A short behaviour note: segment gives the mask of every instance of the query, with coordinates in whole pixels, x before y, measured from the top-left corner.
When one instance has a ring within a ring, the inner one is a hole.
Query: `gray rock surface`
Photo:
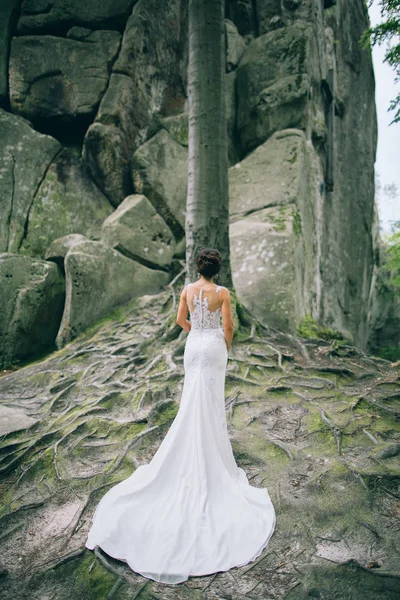
[[[56,264],[11,253],[0,253],[0,296],[1,300],[0,309],[0,368],[5,368],[15,362],[22,361],[39,356],[44,352],[54,348],[54,343],[60,322],[64,305],[65,293],[65,285],[64,278],[60,269]]]
[[[59,331],[56,339],[57,347],[61,348],[94,323],[108,314],[114,309],[128,302],[133,298],[159,291],[169,280],[169,274],[162,271],[148,268],[97,241],[88,241],[73,246],[65,256],[64,264],[66,277],[66,297],[64,311]]]
[[[271,3],[257,3],[261,35],[248,43],[236,72],[236,83],[238,104],[236,121],[241,153],[248,154],[270,137],[275,131],[295,127],[304,130],[306,142],[301,179],[302,192],[296,198],[295,228],[300,233],[295,237],[296,306],[297,322],[308,314],[328,327],[349,332],[360,347],[366,348],[370,334],[368,308],[372,298],[373,274],[376,257],[372,232],[374,195],[373,168],[376,146],[376,118],[374,98],[374,79],[370,52],[349,40],[358,40],[368,25],[367,9],[361,0],[350,3],[341,0],[325,10],[319,1],[306,0],[300,3],[285,3],[283,10]],[[273,8],[279,12],[280,26],[263,34],[262,14],[275,19],[269,12]],[[283,189],[292,183],[291,168],[279,170],[280,178],[273,178],[279,187],[279,179]],[[367,174],[360,181],[353,175],[357,172]],[[253,173],[249,180],[249,191],[252,185]]]
[[[11,45],[10,62],[10,98],[12,111],[35,121],[60,119],[65,121],[93,115],[107,87],[111,66],[116,57],[120,43],[120,33],[113,31],[94,31],[82,41],[51,36],[26,36],[13,38]]]
[[[246,44],[245,40],[239,33],[235,24],[225,18],[226,53],[226,68],[227,72],[234,70],[237,66],[243,54]]]
[[[188,113],[185,112],[178,115],[173,116],[160,119],[157,129],[163,128],[170,134],[173,139],[183,146],[188,147]],[[154,130],[154,135],[156,132]]]
[[[370,52],[360,49],[360,45],[348,41],[359,39],[368,24],[368,11],[364,2],[347,3],[343,0],[338,0],[335,6],[325,11],[326,28],[331,28],[331,48],[336,46],[339,64],[334,85],[335,105],[333,109],[334,130],[326,156],[331,155],[333,188],[332,195],[327,194],[324,206],[324,229],[319,234],[323,259],[322,268],[323,277],[321,313],[327,326],[340,326],[353,332],[356,343],[365,349],[369,337],[368,316],[373,270],[377,254],[373,245],[374,202],[375,198],[374,173],[373,165],[376,155],[377,129],[375,99],[375,85]],[[330,50],[330,55],[334,56],[334,51]]]
[[[178,240],[184,236],[187,184],[188,174],[187,170],[188,150],[175,141],[165,130],[161,130],[138,149],[132,157],[131,171],[135,192],[146,196],[170,228]]]
[[[268,141],[261,145],[244,159],[229,169],[230,209],[231,220],[237,220],[240,216],[244,216],[267,207],[296,202],[302,180],[304,176],[304,161],[303,156],[305,141],[305,137],[302,131],[294,129],[276,132]]]
[[[257,34],[262,35],[279,26],[283,26],[282,11],[282,0],[255,0],[253,10],[255,10],[257,22]]]
[[[279,209],[273,208],[259,211],[250,217],[230,224],[230,239],[232,272],[235,288],[239,298],[246,308],[264,324],[280,330],[295,332],[296,315],[296,275],[293,234],[292,227],[292,215],[290,207],[283,206]],[[274,227],[275,223],[280,223],[276,231]]]
[[[50,245],[45,251],[44,256],[45,260],[53,261],[59,264],[64,269],[64,260],[65,256],[70,248],[85,241],[89,241],[84,235],[80,234],[70,234],[54,240]]]
[[[3,0],[0,4],[0,78],[0,106],[6,107],[8,104],[8,73],[9,51],[12,34],[17,15],[19,0]]]
[[[311,77],[310,48],[310,39],[312,31],[308,23],[298,21],[292,25],[265,34],[253,40],[246,48],[237,71],[237,87],[238,93],[237,125],[242,149],[246,153],[264,142],[274,131],[292,127],[304,127],[306,121],[305,108],[307,103]],[[314,56],[314,61],[319,58]]]
[[[87,170],[75,153],[67,149],[63,149],[49,167],[32,203],[25,226],[24,236],[19,251],[26,255],[44,258],[46,249],[52,241],[71,233],[82,234],[91,239],[100,239],[102,223],[113,211],[113,207],[96,186],[88,175]]]
[[[289,10],[295,10],[299,8],[303,2],[303,0],[283,0],[282,3],[284,8],[288,9]]]
[[[49,136],[38,134],[26,120],[6,112],[0,109],[0,160],[0,251],[18,252],[23,239],[29,212],[37,191],[52,161],[61,150],[61,144]]]
[[[30,428],[40,420],[34,419],[28,416],[22,409],[16,408],[11,408],[1,404],[0,407],[0,436],[8,435],[13,432],[25,430]]]
[[[252,160],[247,177],[238,178],[233,184],[232,219],[236,241],[243,235],[248,240],[255,221],[268,242],[287,235],[293,248],[292,261],[279,271],[284,286],[289,271],[297,285],[287,287],[286,312],[267,315],[275,323],[285,323],[291,332],[307,315],[328,327],[347,332],[362,349],[374,338],[375,324],[382,332],[391,329],[376,317],[379,303],[374,300],[378,269],[377,244],[373,231],[374,172],[376,122],[371,54],[357,43],[369,21],[364,0],[325,2],[318,0],[227,0],[226,7],[227,68],[226,97],[229,165]],[[29,40],[38,39],[38,77],[32,86],[47,86],[40,64],[57,66],[55,58],[44,55],[48,38],[63,48],[94,49],[110,27],[124,33],[116,63],[106,69],[111,75],[98,108],[92,104],[92,112],[55,116],[53,121],[64,129],[58,137],[71,145],[64,119],[69,119],[78,147],[96,109],[96,118],[87,131],[83,146],[83,157],[93,179],[115,208],[132,192],[144,193],[170,228],[180,246],[175,250],[182,258],[187,172],[187,3],[177,0],[162,4],[157,0],[142,0],[130,5],[122,0],[95,6],[91,0],[83,5],[75,0],[25,0],[22,5],[19,33],[40,33],[45,35],[14,38],[15,43],[29,46]],[[19,251],[30,234],[30,218],[36,213],[35,193],[54,157],[41,167],[30,167],[39,179],[23,177],[9,147],[15,144],[5,141],[4,193],[0,199],[7,219],[0,221],[1,250]],[[304,135],[299,154],[290,156],[289,141],[282,142],[292,128],[300,129]],[[54,233],[58,237],[70,232],[97,238],[98,233],[67,226]],[[250,155],[271,141],[268,155]],[[90,20],[102,30],[93,33],[88,27]],[[398,310],[394,305],[386,312],[394,317]],[[72,92],[70,97],[79,104],[79,93]],[[20,58],[21,63],[32,61],[29,55]],[[288,159],[280,150],[287,143]],[[16,212],[10,207],[15,204],[24,206]],[[274,155],[283,159],[280,165],[273,161]],[[237,270],[242,266],[234,250]],[[266,283],[260,269],[260,286]],[[133,6],[129,21],[123,21]],[[361,179],[353,174],[366,173]]]
[[[231,219],[230,240],[233,282],[240,301],[264,324],[293,333],[302,316],[301,311],[303,307],[298,305],[298,297],[304,297],[301,285],[302,262],[305,258],[303,253],[296,253],[297,239],[299,234],[296,230],[298,215],[310,190],[305,183],[307,179],[307,168],[305,136],[300,130],[285,130],[275,134],[266,142],[229,170],[230,208]]]
[[[108,26],[119,26],[125,23],[136,0],[86,0],[82,3],[82,0],[23,0],[20,18],[18,22],[18,33],[23,34],[34,32],[46,32],[54,30],[64,30],[74,23],[88,26],[94,28],[104,28]]]
[[[118,206],[132,190],[129,178],[129,162],[132,154],[145,139],[154,114],[169,116],[182,112],[185,100],[182,79],[185,68],[177,59],[183,34],[185,7],[181,8],[181,0],[173,0],[161,3],[157,0],[139,0],[134,7],[126,26],[119,55],[113,67],[108,89],[102,100],[95,121],[89,129],[85,138],[84,155],[95,181],[114,205]]]
[[[142,195],[130,195],[119,206],[103,223],[101,240],[106,245],[117,250],[128,257],[155,268],[168,266],[171,262],[175,248],[175,240],[171,231],[146,197]]]

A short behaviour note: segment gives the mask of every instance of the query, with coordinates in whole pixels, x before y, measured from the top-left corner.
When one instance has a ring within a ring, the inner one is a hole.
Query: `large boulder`
[[[280,210],[273,208],[258,212],[251,217],[232,223],[230,227],[230,243],[233,280],[237,294],[243,304],[250,312],[264,324],[281,330],[293,332],[297,321],[296,306],[296,271],[293,235],[293,216],[290,208],[286,206]]]
[[[26,360],[41,355],[45,352],[55,348],[54,343],[62,315],[65,296],[65,282],[60,268],[54,263],[10,253],[0,253],[0,367],[5,368],[11,365],[16,361]]]
[[[113,67],[109,85],[100,105],[95,121],[90,127],[86,135],[83,154],[95,181],[114,205],[118,206],[132,190],[129,174],[129,162],[132,154],[145,139],[154,115],[159,114],[165,117],[182,112],[185,101],[184,80],[186,76],[186,69],[181,46],[185,24],[185,6],[181,6],[181,0],[171,0],[167,3],[156,0],[139,0],[134,7],[126,26],[119,55]]]
[[[336,0],[252,0],[257,22],[257,31],[258,35],[262,35],[276,29],[282,28],[293,23],[296,20],[302,20],[306,22],[317,21],[320,14],[321,9],[336,2]]]
[[[295,202],[298,196],[301,183],[304,176],[304,164],[302,155],[304,151],[305,137],[301,130],[291,129],[275,133],[268,141],[261,145],[244,159],[229,169],[230,209],[230,218],[236,220],[241,216],[245,216],[268,207]]]
[[[237,70],[237,94],[238,98],[237,125],[242,151],[246,153],[262,143],[278,130],[293,127],[304,128],[306,121],[306,107],[309,94],[311,74],[310,55],[312,29],[309,24],[299,21],[290,26],[272,31],[253,40],[246,48]]]
[[[23,0],[20,18],[18,22],[18,30],[20,34],[45,32],[57,30],[62,32],[70,27],[71,23],[89,26],[93,28],[118,27],[125,23],[136,0],[84,0],[53,0],[49,2],[41,0]]]
[[[19,0],[8,0],[0,3],[0,38],[1,42],[0,47],[0,106],[8,106],[8,74],[9,52],[10,43],[17,14]]]
[[[18,252],[23,240],[29,212],[37,191],[52,161],[61,150],[61,144],[49,136],[37,133],[26,120],[0,110],[0,156],[1,160],[0,173],[0,251]]]
[[[188,157],[188,150],[173,139],[166,130],[162,129],[145,143],[140,146],[133,156],[131,168],[135,192],[146,196],[173,232],[177,240],[181,239],[184,235],[188,169],[187,165]]]
[[[94,31],[80,40],[68,39],[52,36],[26,36],[13,38],[11,45],[10,64],[10,98],[12,111],[37,122],[58,119],[68,122],[78,118],[88,118],[94,114],[107,86],[109,78],[109,71],[118,51],[120,43],[120,33],[113,31]]]
[[[275,134],[243,160],[229,169],[230,209],[231,216],[230,239],[233,283],[241,301],[263,324],[294,332],[296,325],[304,315],[302,302],[304,271],[301,263],[307,259],[303,250],[296,252],[298,244],[312,244],[312,240],[298,240],[301,235],[297,224],[306,210],[308,198],[310,194],[308,156],[304,133],[298,130],[286,130]]]
[[[24,237],[19,251],[24,254],[44,258],[46,249],[53,240],[74,233],[84,235],[90,239],[100,239],[102,223],[113,211],[113,207],[91,180],[84,165],[74,152],[64,149],[55,159],[49,167],[32,203],[26,223]]]
[[[184,147],[188,147],[189,142],[188,137],[188,113],[184,112],[177,115],[172,116],[160,119],[158,123],[155,118],[154,131],[150,131],[148,138],[153,136],[160,129],[164,129],[170,134],[172,138]]]
[[[16,431],[28,430],[40,420],[29,417],[21,408],[13,408],[2,405],[0,405],[0,436],[4,436]]]
[[[66,288],[66,298],[64,311],[56,342],[59,349],[101,318],[105,316],[117,307],[128,302],[135,297],[158,292],[169,280],[169,275],[165,272],[149,268],[96,241],[89,241],[73,246],[65,256]]]
[[[44,259],[50,261],[56,262],[61,267],[63,272],[65,272],[64,265],[64,259],[67,253],[73,246],[89,240],[85,236],[81,234],[70,234],[54,240],[49,246],[46,250],[44,254]]]
[[[104,221],[102,229],[102,240],[105,245],[112,247],[128,257],[154,268],[165,267],[171,263],[175,248],[175,240],[171,231],[146,197],[142,195],[132,195],[127,197],[119,207]]]
[[[282,0],[254,0],[253,5],[256,13],[257,23],[257,31],[259,35],[262,35],[273,29],[283,26],[282,4],[283,4]]]

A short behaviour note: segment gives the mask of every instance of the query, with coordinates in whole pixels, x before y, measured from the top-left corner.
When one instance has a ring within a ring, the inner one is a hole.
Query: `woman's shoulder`
[[[181,297],[186,297],[186,294],[188,289],[191,284],[190,283],[188,284],[184,284],[181,289]]]
[[[225,296],[225,297],[230,295],[230,291],[227,287],[220,285],[219,285],[216,290],[220,295],[221,296]]]

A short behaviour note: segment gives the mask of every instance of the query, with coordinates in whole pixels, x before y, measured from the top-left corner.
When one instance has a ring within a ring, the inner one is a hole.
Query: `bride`
[[[275,527],[275,511],[266,488],[253,487],[249,484],[245,471],[236,465],[227,429],[224,393],[226,365],[233,335],[233,325],[229,290],[214,283],[214,279],[221,267],[221,255],[217,249],[202,249],[195,260],[200,278],[182,289],[176,322],[188,333],[184,355],[184,383],[178,412],[166,435],[151,461],[137,468],[132,475],[109,490],[97,505],[85,546],[91,550],[99,545],[109,556],[125,561],[133,571],[158,582],[177,584],[193,576],[206,575],[244,565],[255,560],[267,545]],[[223,330],[219,324],[222,316]]]

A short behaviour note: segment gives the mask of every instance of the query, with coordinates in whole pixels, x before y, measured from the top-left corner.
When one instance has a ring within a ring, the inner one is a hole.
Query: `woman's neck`
[[[205,283],[209,283],[213,284],[214,283],[213,281],[213,277],[210,279],[205,278],[204,276],[200,275],[199,283],[200,282]]]

